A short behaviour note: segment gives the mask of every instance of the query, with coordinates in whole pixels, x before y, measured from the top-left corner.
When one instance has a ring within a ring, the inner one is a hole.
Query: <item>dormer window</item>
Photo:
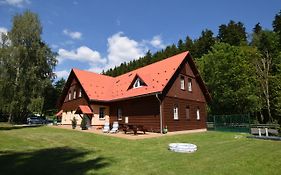
[[[139,78],[137,78],[133,86],[133,88],[137,88],[141,86],[141,83]]]
[[[133,86],[133,88],[137,88],[140,87],[145,86],[145,83],[139,78],[137,78],[134,83]]]
[[[140,76],[136,74],[130,85],[127,90],[132,89],[143,87],[143,86],[147,86],[147,85]]]

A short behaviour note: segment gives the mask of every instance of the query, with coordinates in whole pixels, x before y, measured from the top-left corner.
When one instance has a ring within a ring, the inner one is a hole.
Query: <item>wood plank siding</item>
[[[79,105],[86,105],[93,111],[90,113],[91,125],[97,127],[101,127],[108,121],[112,124],[115,120],[122,124],[126,124],[143,125],[148,131],[160,132],[160,103],[157,97],[161,100],[161,108],[163,127],[167,126],[169,131],[175,131],[199,129],[206,129],[207,103],[211,98],[205,85],[188,51],[147,66],[116,77],[111,77],[77,69],[72,70],[67,81],[58,105],[60,110],[63,110],[62,121],[66,124],[71,124],[72,117],[82,118],[83,115],[74,114]],[[137,82],[138,77],[141,81],[138,86],[134,87],[134,83]]]
[[[160,112],[159,106],[159,102],[155,96],[149,96],[145,97],[137,98],[134,99],[123,101],[112,103],[110,106],[110,123],[114,123],[112,122],[117,121],[122,124],[126,123],[125,122],[125,117],[128,117],[128,124],[137,124],[144,125],[146,129],[150,130],[151,131],[159,131],[160,129],[160,123],[159,110]],[[118,120],[117,116],[119,107],[122,111],[122,119]]]
[[[163,107],[163,124],[164,128],[167,125],[169,131],[179,131],[184,130],[201,129],[206,128],[206,115],[207,117],[206,108],[206,104],[203,102],[199,102],[191,100],[179,99],[180,98],[165,97],[165,98],[162,103]],[[178,108],[178,120],[174,120],[174,116],[173,109],[176,104]],[[200,115],[200,120],[197,120],[197,116],[196,112],[198,108],[199,109]],[[187,118],[187,112],[186,108],[189,108],[189,118]]]

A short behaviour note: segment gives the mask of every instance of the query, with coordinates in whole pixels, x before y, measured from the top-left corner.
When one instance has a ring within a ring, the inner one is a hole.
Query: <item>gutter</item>
[[[162,111],[162,102],[159,97],[158,95],[161,93],[156,93],[156,98],[158,99],[160,106],[160,133],[163,134],[163,124]]]

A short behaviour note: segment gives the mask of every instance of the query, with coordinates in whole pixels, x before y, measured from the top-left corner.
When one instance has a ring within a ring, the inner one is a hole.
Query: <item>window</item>
[[[137,88],[141,86],[141,82],[139,78],[137,78],[133,86],[133,88]]]
[[[118,120],[122,120],[122,110],[123,109],[119,108],[117,110],[117,118]]]
[[[105,119],[105,108],[104,107],[100,107],[99,110],[99,119]]]
[[[181,76],[180,79],[180,86],[182,90],[185,90],[185,80],[184,76]]]
[[[68,100],[71,100],[72,97],[70,96],[72,95],[71,92],[71,90],[68,95]]]
[[[76,99],[76,90],[74,90],[73,95],[73,99]]]
[[[138,77],[135,81],[133,85],[133,88],[138,88],[139,87],[146,86],[146,84]]]
[[[189,78],[188,81],[188,91],[191,92],[192,90],[192,79]]]
[[[176,104],[173,109],[174,116],[174,120],[178,120],[179,119],[178,114],[178,106]]]
[[[186,106],[186,119],[188,119],[189,121],[190,117],[190,110],[189,106]]]
[[[200,120],[200,111],[198,106],[196,112],[197,120]]]
[[[77,97],[82,97],[82,89],[80,89],[79,92],[79,96]]]

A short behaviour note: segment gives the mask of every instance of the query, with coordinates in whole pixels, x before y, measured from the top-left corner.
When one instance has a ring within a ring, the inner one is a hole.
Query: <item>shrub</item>
[[[77,125],[77,120],[74,116],[72,120],[71,119],[72,125],[72,129],[75,129]]]
[[[87,130],[88,129],[87,126],[87,122],[86,117],[83,117],[81,123],[81,129],[83,130]]]

